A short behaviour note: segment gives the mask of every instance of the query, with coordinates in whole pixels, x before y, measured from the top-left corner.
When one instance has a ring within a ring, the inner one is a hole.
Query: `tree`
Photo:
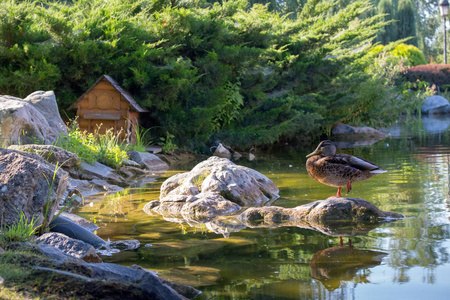
[[[397,39],[401,39],[411,37],[413,38],[406,42],[417,47],[416,27],[416,23],[415,12],[413,4],[410,0],[400,0],[399,2],[397,16],[398,23],[397,30],[398,36],[397,34]]]
[[[385,15],[385,22],[391,22],[387,24],[378,35],[379,40],[384,46],[391,42],[397,40],[397,25],[395,21],[395,11],[394,6],[391,0],[381,0],[378,5],[378,13]]]

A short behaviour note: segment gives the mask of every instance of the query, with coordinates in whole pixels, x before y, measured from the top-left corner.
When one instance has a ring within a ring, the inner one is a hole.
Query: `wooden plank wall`
[[[99,134],[104,134],[109,128],[113,128],[116,134],[121,131],[120,138],[124,139],[129,129],[133,130],[128,121],[129,120],[136,122],[139,113],[135,112],[130,112],[130,105],[126,99],[105,79],[104,79],[91,90],[82,100],[78,102],[77,113],[80,130],[94,133],[98,128]]]

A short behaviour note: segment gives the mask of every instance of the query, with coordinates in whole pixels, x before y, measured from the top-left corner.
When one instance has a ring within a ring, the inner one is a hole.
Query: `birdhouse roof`
[[[130,94],[130,93],[123,89],[113,78],[108,75],[102,75],[94,84],[69,107],[69,109],[74,109],[76,108],[76,104],[80,101],[90,92],[104,79],[110,83],[129,103],[137,112],[145,112],[148,110],[143,109]]]

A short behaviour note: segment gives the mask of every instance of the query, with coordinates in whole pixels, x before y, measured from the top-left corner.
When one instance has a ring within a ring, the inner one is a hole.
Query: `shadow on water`
[[[429,126],[423,118],[415,122],[405,122],[391,129],[391,137],[370,145],[351,146],[347,144],[339,151],[368,159],[388,170],[388,173],[355,184],[349,196],[362,198],[373,203],[382,210],[400,213],[409,218],[390,223],[381,223],[376,226],[356,225],[315,228],[285,224],[270,226],[262,224],[247,224],[232,218],[224,218],[202,223],[147,215],[143,210],[145,203],[159,198],[159,187],[166,178],[184,170],[172,170],[162,177],[139,188],[127,190],[119,194],[87,199],[87,205],[79,208],[76,213],[99,224],[98,235],[107,240],[138,239],[142,245],[137,249],[118,253],[108,257],[103,257],[104,261],[127,265],[138,264],[146,268],[158,271],[161,277],[199,288],[203,293],[198,299],[420,299],[426,298],[443,299],[448,298],[448,283],[450,271],[450,223],[449,219],[450,135],[447,129],[448,117],[435,127]],[[317,146],[312,144],[309,149],[287,148],[269,153],[256,153],[257,159],[251,162],[243,160],[238,163],[257,170],[272,179],[280,189],[280,197],[273,205],[291,208],[335,195],[335,189],[315,182],[306,174],[305,156]],[[338,235],[351,237],[353,248],[339,246]]]

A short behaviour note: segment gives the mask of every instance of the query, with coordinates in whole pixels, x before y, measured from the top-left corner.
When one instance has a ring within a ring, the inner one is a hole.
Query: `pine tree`
[[[397,38],[400,39],[411,37],[413,38],[406,42],[417,47],[416,27],[415,18],[415,13],[414,9],[413,4],[410,0],[400,0],[399,2],[397,16],[398,24],[397,28],[398,28],[397,32],[398,34]]]
[[[381,0],[378,5],[378,12],[385,15],[385,21],[390,23],[386,25],[383,29],[378,35],[378,39],[383,45],[387,45],[388,43],[397,40],[397,31],[396,22],[394,21],[395,17],[395,12],[392,0]]]

